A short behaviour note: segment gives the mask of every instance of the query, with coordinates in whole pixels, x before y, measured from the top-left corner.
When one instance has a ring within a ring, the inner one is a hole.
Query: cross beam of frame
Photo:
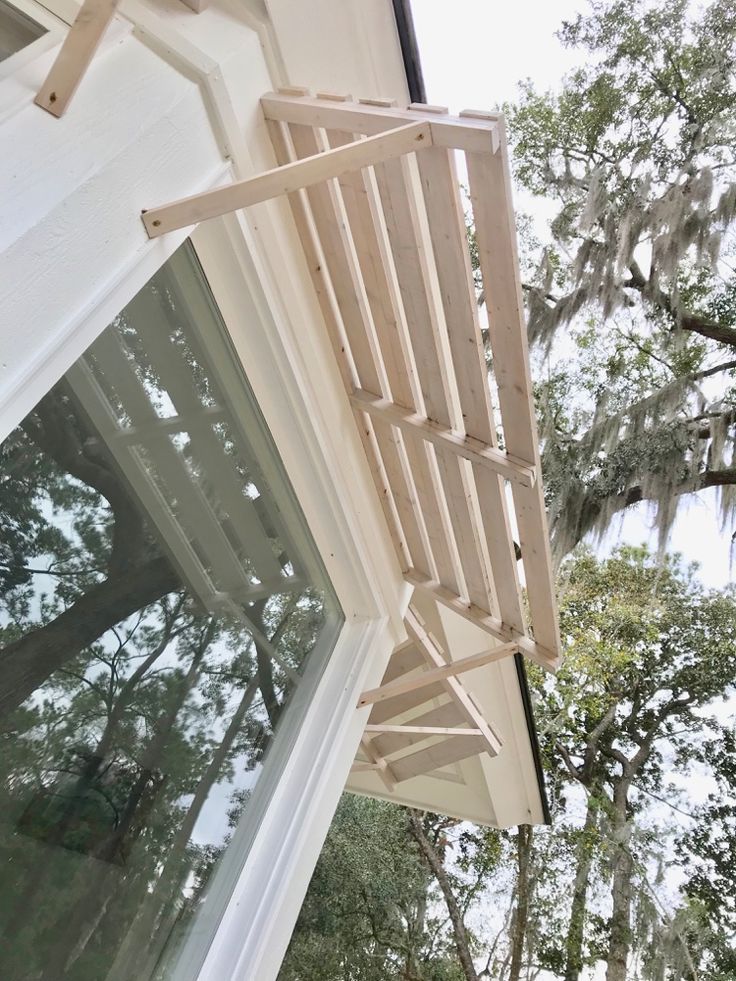
[[[470,725],[480,731],[485,751],[492,756],[498,755],[503,745],[502,737],[493,730],[457,677],[453,676],[445,678],[444,683],[448,692]],[[444,667],[446,663],[439,648],[434,639],[426,629],[421,616],[410,606],[405,617],[405,626],[409,637],[417,646],[427,662],[437,667]],[[513,652],[505,649],[503,656],[508,656]],[[513,645],[503,645],[504,649]],[[465,657],[464,662],[471,660]],[[495,650],[501,651],[500,647]]]
[[[431,123],[424,121],[418,121],[292,162],[247,179],[178,200],[143,212],[142,219],[150,238],[254,205],[281,195],[286,195],[314,185],[433,145]]]
[[[518,644],[512,642],[498,646],[490,650],[449,663],[442,662],[421,674],[401,677],[375,688],[364,691],[358,699],[357,707],[361,708],[434,683],[454,678],[458,675],[500,660],[517,652]]]
[[[50,70],[34,101],[38,105],[56,117],[63,115],[89,66],[107,28],[115,13],[119,0],[85,0],[73,24],[70,29]]]
[[[352,407],[396,427],[404,432],[432,443],[440,449],[466,459],[473,463],[491,470],[508,480],[526,487],[532,487],[536,480],[536,469],[534,465],[517,459],[471,436],[461,436],[431,420],[380,397],[357,388],[350,397]]]

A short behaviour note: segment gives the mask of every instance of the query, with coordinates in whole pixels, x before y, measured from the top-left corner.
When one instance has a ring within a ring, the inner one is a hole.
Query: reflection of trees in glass
[[[213,616],[188,592],[112,458],[64,380],[55,387],[0,448],[0,729],[2,736],[0,818],[0,975],[18,980],[149,978],[171,930],[188,919],[201,901],[206,882],[246,802],[279,717],[324,623],[324,598],[316,590],[282,591],[248,604],[242,610],[256,628],[255,642],[236,616]]]

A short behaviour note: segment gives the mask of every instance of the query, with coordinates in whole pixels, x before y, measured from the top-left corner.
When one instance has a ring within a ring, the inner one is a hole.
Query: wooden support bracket
[[[304,158],[241,181],[178,200],[142,213],[143,222],[151,239],[173,230],[185,227],[326,181],[363,168],[390,160],[432,145],[431,125],[424,121],[419,121]]]
[[[59,118],[64,114],[97,49],[118,5],[119,0],[85,0],[73,24],[70,29],[52,66],[34,101],[39,106]]]
[[[415,734],[429,736],[456,736],[481,735],[481,730],[471,728],[449,727],[423,726],[404,724],[400,725],[380,724],[368,724],[365,728],[365,733],[384,733]]]
[[[503,745],[503,739],[491,727],[457,677],[448,677],[444,682],[448,692],[468,722],[480,731],[485,750],[492,756],[498,755]],[[417,645],[429,664],[444,667],[446,663],[437,644],[426,628],[419,614],[410,605],[405,617],[405,625],[408,635]],[[465,658],[466,663],[471,658]]]
[[[525,635],[519,635],[505,623],[484,610],[454,594],[439,583],[431,580],[417,569],[409,569],[404,574],[404,579],[415,587],[432,596],[435,600],[481,628],[497,639],[508,642],[513,641],[517,647],[518,651],[547,670],[555,672],[561,660],[554,652],[544,647]]]
[[[401,677],[376,688],[364,691],[359,698],[357,707],[359,708],[423,687],[448,679],[502,659],[517,652],[519,646],[515,643],[507,643],[490,650],[453,662],[442,664],[420,674]]]
[[[535,465],[517,459],[471,436],[461,436],[429,419],[364,390],[358,389],[349,397],[354,409],[366,412],[373,417],[395,426],[403,431],[432,443],[438,448],[468,460],[472,463],[485,467],[505,478],[526,487],[533,486],[537,477]]]

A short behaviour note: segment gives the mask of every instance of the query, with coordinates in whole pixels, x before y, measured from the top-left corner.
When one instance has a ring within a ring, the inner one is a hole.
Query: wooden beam
[[[498,122],[502,117],[476,119],[437,115],[434,107],[403,109],[385,105],[383,100],[371,100],[371,104],[339,102],[332,99],[312,98],[305,94],[287,94],[280,92],[263,95],[261,105],[266,119],[352,133],[374,135],[422,118],[431,124],[433,145],[481,153],[496,153],[499,146]]]
[[[493,649],[454,662],[446,663],[419,674],[400,678],[364,692],[359,697],[357,708],[393,697],[396,695],[432,684],[484,666],[516,653],[519,646],[514,642],[500,645]]]
[[[365,732],[370,733],[388,733],[411,734],[420,734],[428,737],[433,736],[454,736],[481,735],[480,729],[445,727],[410,725],[411,724],[400,725],[380,724],[382,725],[368,724],[365,728]]]
[[[366,412],[373,417],[395,426],[404,432],[432,443],[438,448],[490,470],[506,479],[527,487],[533,486],[536,479],[536,468],[532,465],[517,459],[471,436],[460,436],[436,422],[363,390],[355,390],[350,397],[353,407]]]
[[[501,151],[494,156],[472,153],[466,155],[471,202],[482,281],[485,291],[494,374],[496,379],[506,448],[510,453],[536,463],[538,455],[534,404],[512,200],[510,169],[504,127],[500,124]],[[533,629],[537,640],[556,656],[561,647],[556,612],[556,599],[542,486],[539,480],[534,488],[515,487],[513,493]]]
[[[96,51],[109,24],[114,16],[119,0],[85,0],[73,24],[70,29],[52,66],[34,101],[39,106],[59,118],[64,114]]]
[[[507,642],[513,640],[521,653],[547,670],[554,672],[559,665],[560,659],[556,651],[547,648],[525,635],[519,635],[509,626],[483,609],[452,593],[439,583],[430,580],[418,570],[411,569],[403,574],[406,581],[431,596],[438,602],[447,607],[499,640]]]
[[[469,723],[474,727],[480,730],[485,750],[492,756],[497,756],[503,745],[503,741],[499,734],[495,732],[457,678],[449,676],[444,682],[449,693]],[[422,651],[430,664],[440,667],[447,663],[438,645],[426,629],[422,619],[413,608],[409,607],[404,620],[408,635],[412,638]]]
[[[388,763],[371,745],[370,740],[366,738],[361,738],[361,749],[368,758],[369,762],[375,765],[377,774],[388,791],[392,792],[395,786],[398,781],[391,767]]]
[[[382,769],[381,765],[376,763],[368,763],[357,761],[351,767],[350,773],[373,772]]]
[[[209,7],[209,0],[182,0],[182,2],[194,12],[198,14]]]
[[[425,711],[406,719],[407,724],[416,727],[442,727],[457,728],[467,721],[462,711],[453,699],[438,706],[425,707]],[[401,732],[377,734],[371,735],[371,742],[376,751],[386,758],[425,739],[421,734]],[[383,703],[375,704],[370,717],[371,725],[377,721],[374,717],[375,711],[389,703]],[[448,692],[443,688],[440,694],[444,696]],[[398,696],[399,700],[409,696]]]
[[[150,238],[262,202],[281,195],[286,195],[340,176],[345,173],[386,161],[431,145],[432,138],[430,125],[422,121],[407,124],[396,129],[297,160],[253,177],[178,200],[142,213],[142,218]]]

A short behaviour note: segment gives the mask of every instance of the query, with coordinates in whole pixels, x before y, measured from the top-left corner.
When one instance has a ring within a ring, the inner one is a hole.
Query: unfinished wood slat
[[[507,146],[503,124],[499,123],[501,150],[496,156],[467,153],[468,176],[479,257],[489,321],[489,330],[504,431],[505,444],[508,452],[539,465],[535,425],[535,415],[518,259]],[[556,651],[560,646],[550,548],[541,480],[534,488],[514,488],[514,500],[535,639],[545,649]]]
[[[306,191],[287,196],[318,301],[323,315],[337,364],[346,387],[351,391],[358,379],[330,278],[327,273],[326,263],[306,201]],[[358,429],[372,476],[402,571],[408,567],[411,562],[399,508],[404,511],[404,520],[408,517],[404,503],[396,500],[378,445],[374,428],[367,418]],[[270,122],[268,127],[276,158],[280,164],[286,164],[291,158],[283,124]]]
[[[447,690],[471,726],[480,730],[485,751],[492,756],[496,756],[503,746],[503,740],[485,719],[468,692],[464,688],[458,678],[450,676],[443,680]],[[404,622],[408,634],[415,642],[425,656],[429,664],[440,670],[447,665],[447,661],[435,640],[427,631],[421,618],[411,606],[407,611]],[[499,652],[508,645],[502,645],[498,648]],[[508,656],[508,651],[505,651],[503,656]]]
[[[371,744],[370,740],[362,737],[360,745],[364,755],[368,758],[369,762],[376,765],[376,771],[383,784],[389,792],[392,792],[395,786],[398,781],[392,767],[375,749]]]
[[[425,687],[437,681],[453,678],[468,671],[474,670],[512,655],[518,651],[518,644],[511,642],[477,654],[431,668],[420,674],[413,674],[365,691],[360,696],[357,704],[358,708],[388,699],[412,690]]]
[[[115,13],[119,0],[85,0],[61,47],[56,59],[34,101],[39,106],[57,117],[61,117],[65,112],[93,58],[105,32]]]
[[[149,237],[154,238],[170,231],[185,227],[283,195],[289,194],[339,176],[343,173],[396,157],[431,144],[431,129],[426,122],[416,122],[334,149],[316,153],[253,177],[174,201],[146,211],[141,215]]]
[[[379,732],[417,734],[424,737],[438,736],[471,735],[481,735],[480,730],[465,728],[439,727],[410,725],[411,724],[393,725],[388,724],[378,725],[369,724],[364,728],[367,733]]]
[[[397,279],[374,175],[366,170],[343,175],[339,182],[346,212],[373,320],[379,357],[385,370],[385,392],[404,405],[414,406],[420,397],[412,347],[407,328]],[[451,576],[452,560],[448,544],[451,526],[435,463],[428,455],[426,448],[409,442],[403,443],[403,456],[411,470],[420,515],[416,520],[426,534],[424,538],[428,564],[442,579]],[[331,145],[340,145],[351,137],[346,134],[327,133]],[[440,521],[427,522],[423,516],[441,514]]]
[[[483,742],[482,737],[471,735],[461,737],[453,737],[393,761],[391,765],[394,776],[399,783],[455,762],[477,755],[483,749]]]
[[[407,110],[384,106],[338,102],[301,95],[296,96],[280,93],[268,93],[261,98],[261,105],[266,119],[352,133],[374,135],[420,118],[430,123],[434,145],[492,154],[497,151],[499,143],[496,120],[491,119],[461,119],[455,116],[439,117],[431,110]]]
[[[379,723],[393,719],[407,712],[424,705],[434,699],[446,695],[446,688],[444,682],[436,682],[431,685],[402,694],[388,700],[374,704],[369,717],[370,723]]]
[[[431,420],[363,390],[356,390],[350,397],[354,407],[365,411],[375,419],[382,419],[414,437],[430,442],[441,451],[463,458],[504,478],[524,486],[532,486],[536,479],[536,470],[533,466],[517,460],[471,436],[461,436]],[[506,552],[511,550],[511,542],[507,539],[504,543]]]
[[[441,705],[408,720],[410,724],[418,727],[423,726],[456,727],[465,721],[465,717],[454,700]],[[420,734],[403,731],[375,735],[371,737],[371,743],[382,756],[387,757],[427,738]]]
[[[366,772],[371,772],[382,769],[380,764],[360,762],[355,762],[351,767],[350,773],[354,774]]]
[[[370,308],[347,218],[338,188],[332,182],[313,186],[306,191],[314,225],[322,247],[326,273],[332,285],[339,315],[344,326],[346,341],[360,382],[376,390],[385,390],[387,382]],[[407,461],[402,439],[385,424],[374,425],[375,437],[391,487],[409,553],[420,567],[433,567],[428,541],[428,534],[419,505],[412,470]],[[302,157],[312,155],[321,148],[316,133],[305,127],[292,126],[290,132],[296,154]]]
[[[417,173],[412,170],[406,157],[376,166],[375,171],[414,352],[424,405],[416,408],[445,428],[462,429],[461,412],[442,319],[438,283],[424,214],[417,196],[421,194]],[[477,499],[472,477],[460,461],[438,456],[437,463],[446,497],[456,547],[452,550],[456,560],[455,568],[442,571],[438,564],[439,580],[458,594],[463,594],[485,609],[491,605],[493,595],[488,564],[482,561],[484,536],[477,519]]]
[[[459,598],[439,583],[430,581],[418,570],[410,569],[404,575],[406,581],[434,598],[435,600],[481,628],[497,639],[503,641],[514,640],[518,645],[519,651],[533,661],[548,670],[554,671],[558,667],[560,658],[554,649],[547,648],[525,635],[516,634],[510,627],[498,618],[491,616],[485,611]]]
[[[436,262],[441,297],[462,413],[463,431],[495,449],[497,441],[489,390],[488,375],[478,314],[466,226],[454,151],[441,148],[431,148],[416,159],[427,211],[429,230]],[[472,460],[478,495],[477,500],[484,537],[483,559],[491,563],[497,607],[488,606],[489,612],[497,613],[516,630],[524,631],[521,597],[504,485],[498,476],[484,471]],[[530,457],[522,461],[535,472]],[[532,485],[534,481],[522,481],[518,483]]]

